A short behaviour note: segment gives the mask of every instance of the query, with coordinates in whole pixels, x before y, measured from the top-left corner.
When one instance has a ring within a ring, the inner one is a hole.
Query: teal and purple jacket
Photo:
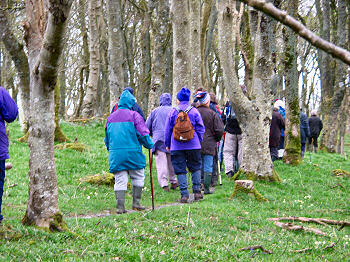
[[[146,164],[146,159],[142,151],[142,145],[150,150],[154,145],[149,135],[149,131],[142,116],[139,113],[132,110],[135,103],[135,97],[128,91],[124,91],[121,96],[118,105],[118,110],[114,112],[108,117],[105,129],[105,142],[107,149],[109,152],[109,172],[114,173],[125,170],[136,170],[145,168]]]

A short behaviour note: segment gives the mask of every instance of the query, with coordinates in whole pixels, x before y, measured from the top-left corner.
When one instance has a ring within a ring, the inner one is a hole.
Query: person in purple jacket
[[[146,124],[149,130],[150,130],[150,134],[155,145],[152,149],[152,152],[155,156],[156,165],[157,171],[157,175],[159,184],[165,191],[169,192],[168,178],[171,185],[170,189],[176,189],[178,185],[177,181],[171,161],[170,152],[166,150],[164,142],[164,137],[165,123],[168,115],[171,110],[172,97],[169,93],[165,93],[160,96],[160,106],[154,109],[151,113],[147,119]]]
[[[6,132],[5,121],[9,123],[14,121],[17,117],[18,113],[18,108],[15,102],[6,90],[2,87],[0,87],[0,224],[3,219],[1,212],[2,198],[3,194],[3,190],[5,178],[5,160],[9,158],[9,153],[8,148],[9,144],[8,139]]]
[[[180,203],[188,203],[189,195],[187,183],[187,171],[186,166],[192,175],[192,187],[195,201],[203,198],[200,190],[201,170],[201,144],[205,130],[201,115],[197,109],[193,107],[188,113],[188,116],[194,128],[194,136],[190,141],[182,142],[174,139],[173,130],[179,111],[174,107],[170,112],[166,121],[165,128],[165,145],[167,150],[171,152],[171,161],[178,179],[181,196]],[[183,87],[177,94],[178,104],[179,109],[184,111],[189,107],[190,91],[187,87]]]

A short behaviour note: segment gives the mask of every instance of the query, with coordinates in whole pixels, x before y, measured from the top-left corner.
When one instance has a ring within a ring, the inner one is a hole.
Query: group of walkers
[[[285,106],[283,100],[277,99],[274,104],[270,129],[269,145],[270,149],[270,153],[272,161],[282,159],[284,150],[284,141],[285,119]],[[317,141],[323,126],[322,120],[317,116],[317,110],[312,110],[310,119],[300,108],[300,133],[301,153],[301,157],[303,160],[305,155],[306,143],[310,144],[309,145],[309,151],[317,153],[318,149],[318,143]]]
[[[165,93],[160,96],[160,105],[151,112],[146,121],[143,112],[135,100],[132,87],[125,88],[107,121],[106,126],[105,142],[109,153],[109,171],[115,175],[114,189],[117,203],[117,213],[125,213],[125,193],[127,189],[128,174],[131,178],[133,189],[133,210],[140,210],[146,209],[140,204],[145,175],[146,159],[142,152],[142,146],[150,149],[155,158],[158,182],[164,191],[168,192],[179,187],[181,196],[180,203],[189,203],[189,193],[187,181],[187,172],[191,174],[192,188],[195,201],[203,199],[203,194],[213,194],[211,187],[215,187],[224,160],[226,176],[232,177],[238,170],[242,160],[242,132],[231,104],[228,100],[222,112],[217,105],[215,93],[209,93],[200,87],[193,96],[193,103],[190,105],[191,93],[187,87],[183,87],[177,94],[177,105],[172,107],[172,98],[169,93]],[[273,161],[280,159],[283,154],[285,121],[285,108],[282,100],[277,100],[274,104],[270,129],[270,137],[269,144],[271,157]],[[317,153],[317,139],[322,128],[322,122],[317,116],[316,111],[312,111],[312,115],[308,120],[305,112],[300,114],[301,151],[304,158],[305,146],[308,137],[311,149],[312,142]]]
[[[213,194],[211,188],[216,186],[219,172],[223,159],[225,160],[226,172],[229,177],[233,175],[241,158],[241,132],[234,112],[229,102],[222,113],[218,106],[215,94],[207,92],[200,87],[193,96],[194,102],[190,105],[191,93],[187,87],[182,88],[177,94],[177,106],[172,107],[172,98],[169,93],[165,93],[160,96],[160,106],[154,109],[145,122],[142,114],[138,112],[139,107],[136,103],[132,88],[128,87],[124,89],[117,104],[113,109],[107,120],[105,132],[105,143],[109,152],[109,171],[115,175],[114,189],[117,203],[117,213],[125,213],[125,195],[127,188],[128,174],[131,178],[133,189],[133,202],[132,209],[137,210],[143,210],[140,201],[144,184],[146,160],[142,152],[142,146],[152,150],[156,162],[157,176],[159,185],[167,192],[179,187],[181,196],[180,203],[189,203],[189,193],[187,181],[187,173],[190,173],[195,201],[203,199],[203,194]],[[226,129],[226,144],[223,151],[223,136]]]

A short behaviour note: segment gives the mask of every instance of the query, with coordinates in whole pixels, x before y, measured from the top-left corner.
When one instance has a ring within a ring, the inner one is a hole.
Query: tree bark
[[[82,117],[90,117],[94,116],[97,110],[97,103],[96,105],[98,83],[100,71],[100,52],[99,47],[100,41],[99,32],[100,26],[99,22],[100,22],[99,18],[101,5],[101,0],[90,0],[88,8],[89,22],[89,50],[90,54],[89,69],[89,77],[86,88],[86,92],[83,103]]]
[[[15,65],[18,74],[19,80],[20,97],[22,108],[20,116],[24,117],[19,119],[23,128],[25,134],[28,130],[29,110],[25,110],[30,107],[30,94],[29,69],[28,60],[27,56],[24,51],[23,46],[18,40],[14,34],[11,30],[11,25],[9,22],[9,15],[6,9],[1,8],[0,13],[0,33],[2,37],[2,40],[6,49],[9,53]],[[7,0],[1,0],[1,6],[7,6]]]
[[[173,0],[171,4],[171,12],[173,28],[173,88],[173,104],[175,104],[177,91],[178,92],[182,87],[186,86],[190,89],[190,56],[188,46],[188,40],[190,35],[189,12],[189,7],[180,0]]]
[[[270,97],[270,88],[269,84],[273,74],[272,57],[270,48],[271,43],[274,39],[271,31],[273,26],[271,19],[263,15],[259,18],[262,20],[258,24],[258,30],[255,36],[255,59],[252,94],[254,99],[250,101],[243,93],[238,83],[237,75],[234,71],[234,43],[232,37],[236,34],[232,30],[233,26],[233,22],[238,14],[233,8],[235,1],[221,0],[219,3],[218,25],[219,33],[219,49],[220,59],[223,71],[224,83],[229,97],[235,111],[242,130],[243,159],[240,168],[243,172],[251,176],[273,181],[280,179],[273,170],[273,166],[269,152],[269,130],[271,118]]]
[[[53,230],[64,230],[66,226],[59,211],[57,200],[57,183],[54,153],[54,132],[55,128],[54,115],[54,91],[57,79],[57,75],[59,59],[63,49],[63,38],[65,33],[67,20],[72,3],[72,1],[64,0],[49,1],[44,3],[39,1],[33,1],[27,0],[26,7],[27,21],[24,23],[26,44],[29,52],[30,86],[31,91],[30,98],[30,115],[29,146],[30,150],[29,173],[29,196],[26,213],[22,221],[25,225],[32,225]]]
[[[283,58],[285,77],[286,100],[285,141],[284,162],[293,165],[298,165],[301,160],[300,126],[300,113],[298,91],[299,88],[298,83],[297,58],[297,40],[296,36],[290,28],[283,28],[283,36],[285,45],[284,50],[284,60]],[[298,10],[298,1],[294,1],[288,4],[288,13],[295,17]]]
[[[190,50],[191,58],[191,82],[190,89],[192,93],[199,88],[202,87],[201,66],[202,64],[201,60],[200,31],[200,0],[190,0],[190,38],[191,52]]]
[[[166,65],[166,50],[169,46],[169,42],[168,39],[171,31],[171,26],[169,20],[169,1],[164,1],[156,0],[149,2],[149,8],[152,13],[151,28],[152,26],[152,53],[151,60],[152,58],[151,79],[151,89],[149,95],[149,99],[148,114],[157,106],[159,102],[159,98],[161,94],[164,89],[164,84]]]
[[[108,0],[108,61],[109,77],[110,99],[110,111],[118,100],[122,90],[125,85],[124,81],[123,60],[123,39],[122,34],[121,11],[121,0]]]
[[[203,5],[201,21],[202,20],[201,26],[200,39],[201,63],[201,72],[202,84],[205,89],[209,89],[209,77],[207,69],[208,64],[207,66],[205,63],[206,61],[205,56],[206,38],[207,34],[206,32],[208,27],[208,23],[212,8],[212,7],[216,6],[215,5],[216,0],[204,0]]]
[[[326,85],[331,85],[329,86],[324,86],[326,89],[326,93],[325,91],[326,98],[324,102],[328,102],[329,106],[325,109],[329,109],[326,113],[327,113],[324,123],[324,128],[321,141],[320,148],[332,153],[336,152],[337,148],[338,132],[338,113],[341,107],[343,100],[346,99],[345,93],[346,87],[347,65],[340,61],[336,61],[336,70],[334,70],[334,75],[327,67],[327,72],[324,72],[331,80],[335,77],[334,85],[326,81]],[[346,18],[347,20],[346,6],[345,1],[339,0],[338,3],[338,9],[337,38],[337,45],[346,48],[346,34],[344,33],[346,30]],[[329,64],[331,68],[331,63],[326,63]],[[335,89],[333,94],[333,89]],[[326,68],[323,69],[326,71]]]

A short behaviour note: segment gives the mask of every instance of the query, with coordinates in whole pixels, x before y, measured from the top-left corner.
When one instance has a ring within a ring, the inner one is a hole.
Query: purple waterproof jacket
[[[169,93],[165,93],[160,96],[160,106],[154,109],[151,113],[147,119],[146,124],[149,130],[150,130],[150,134],[155,145],[152,149],[152,152],[159,150],[163,152],[168,152],[166,149],[164,142],[164,138],[165,124],[167,117],[169,113],[172,109],[171,104],[172,103],[171,96]]]
[[[9,158],[8,149],[9,144],[8,139],[6,132],[6,130],[5,121],[9,123],[14,121],[17,117],[18,113],[18,109],[17,105],[10,95],[9,94],[4,88],[0,86],[0,160],[4,160]]]
[[[201,143],[203,139],[203,135],[205,132],[205,128],[203,123],[202,118],[198,110],[193,107],[188,113],[191,122],[195,130],[193,139],[187,142],[183,142],[175,140],[173,134],[173,128],[175,124],[178,112],[174,107],[170,112],[166,121],[165,128],[165,146],[170,148],[170,151],[186,150],[201,149]],[[189,105],[189,101],[181,101],[178,107],[182,110],[185,110]]]

